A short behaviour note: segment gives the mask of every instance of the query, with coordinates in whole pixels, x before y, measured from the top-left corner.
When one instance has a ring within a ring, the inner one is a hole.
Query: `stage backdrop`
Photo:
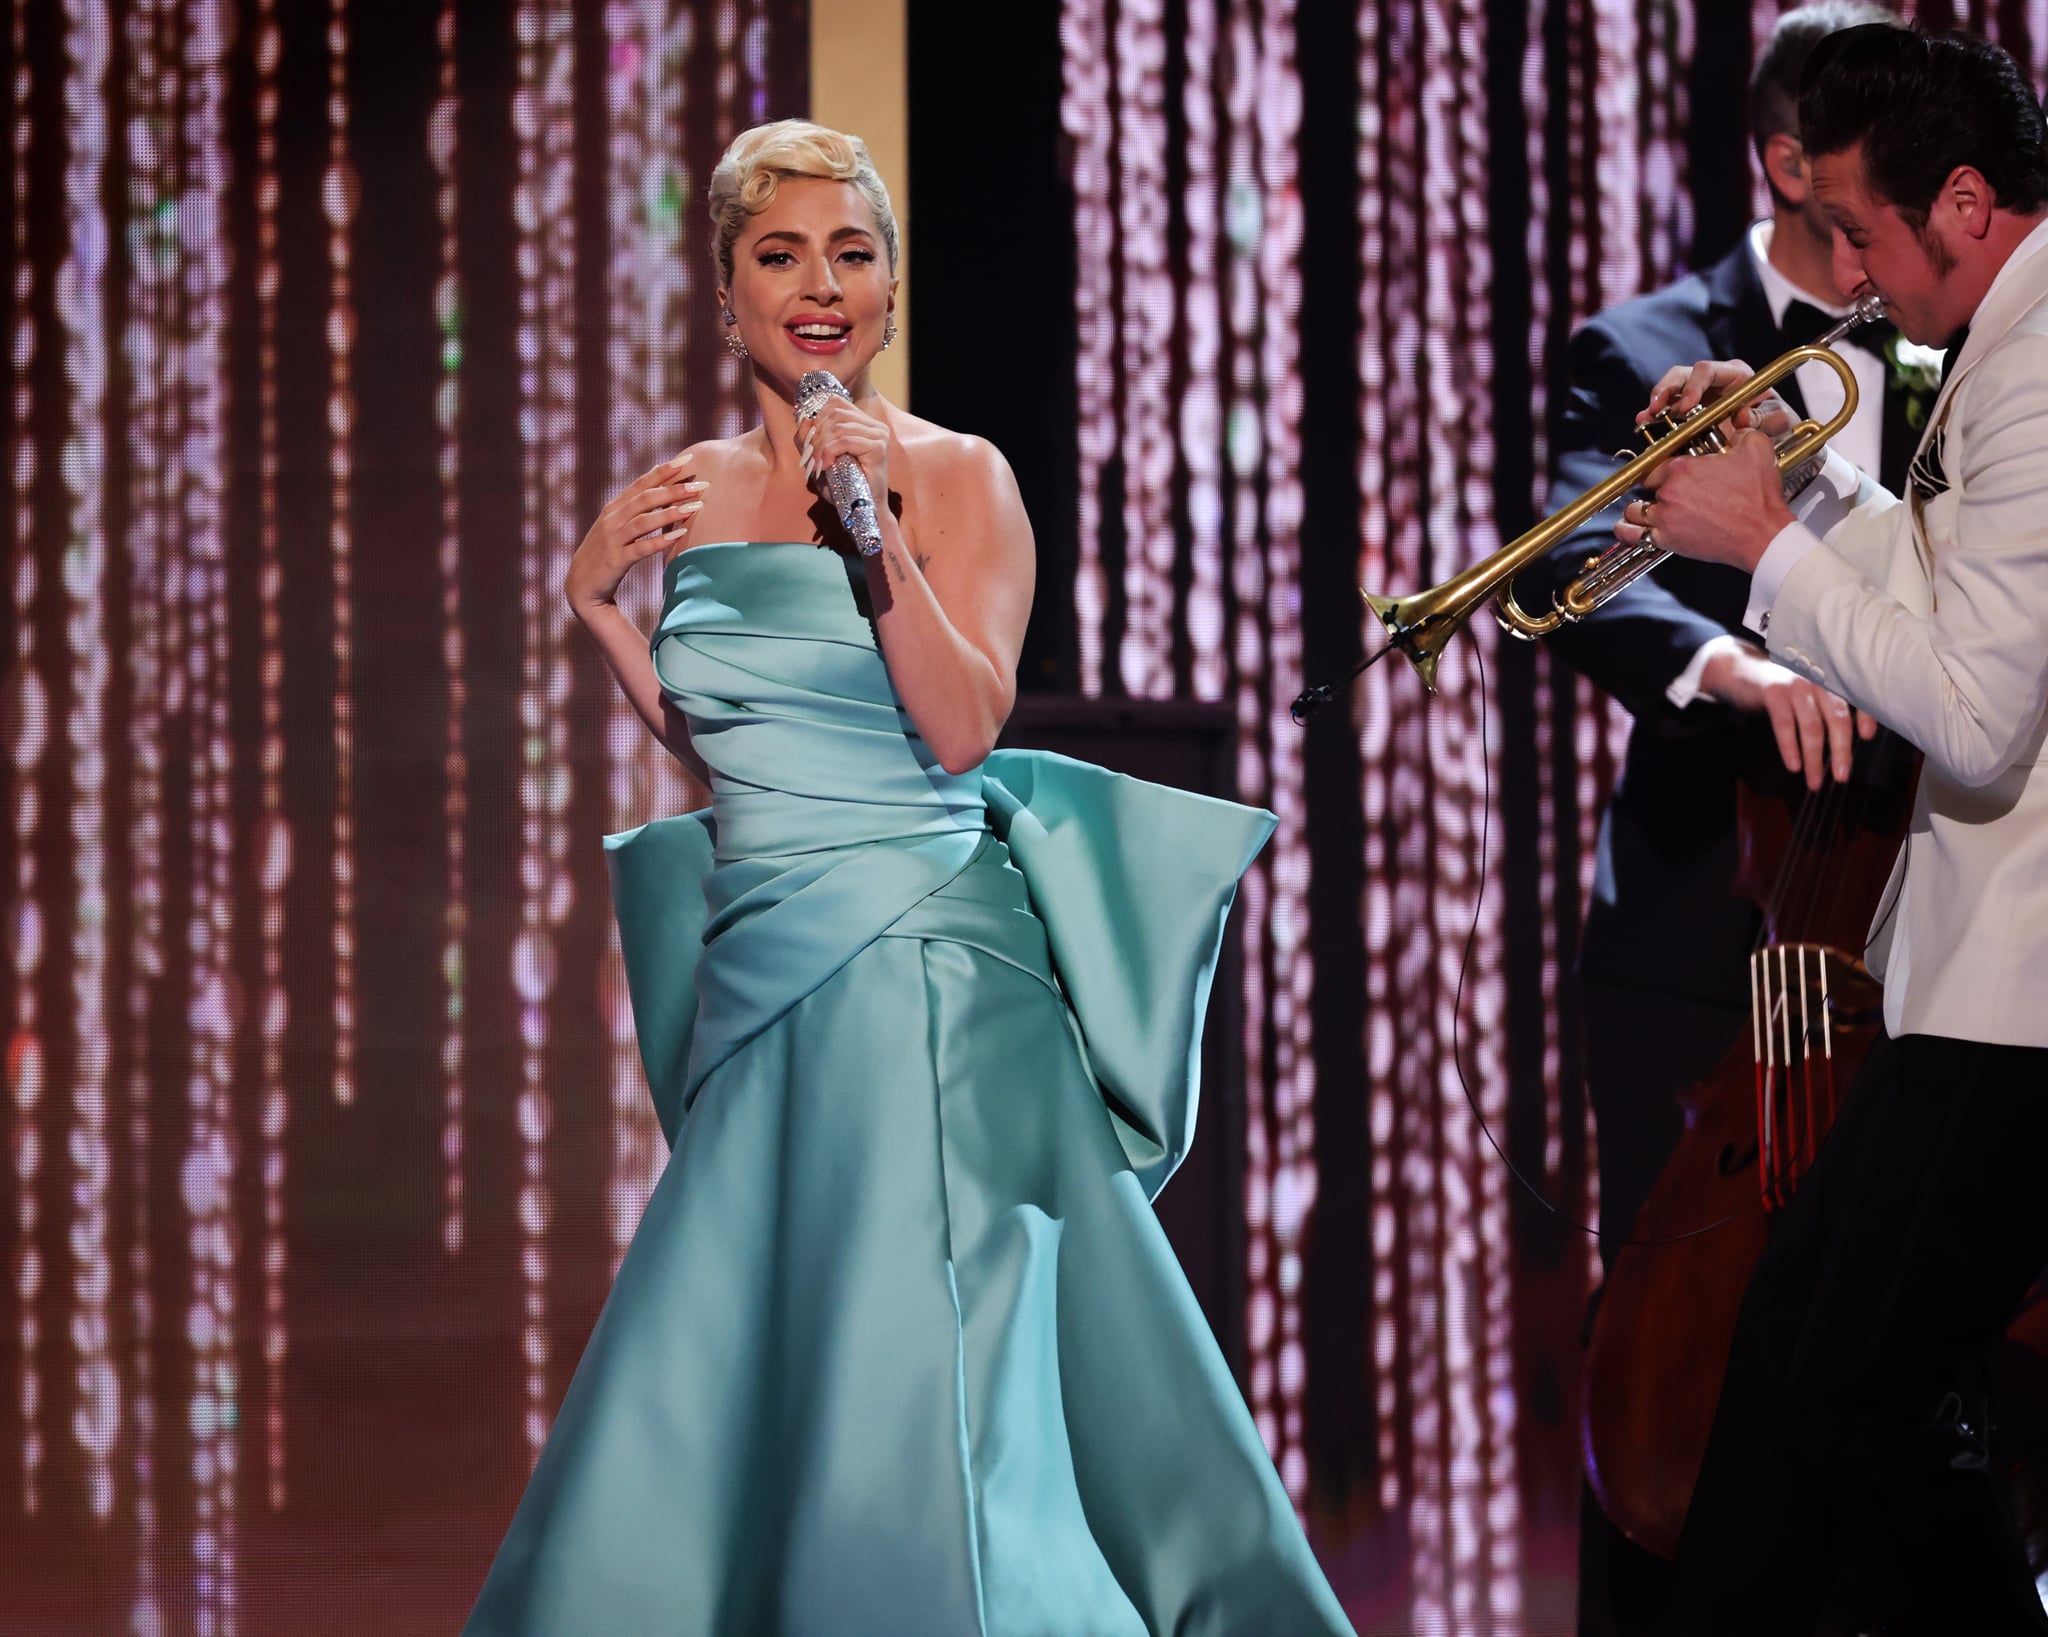
[[[570,550],[609,489],[687,440],[744,425],[745,384],[717,344],[701,192],[733,131],[808,106],[803,0],[8,0],[4,637],[5,1129],[0,1208],[0,1629],[10,1633],[447,1633],[468,1605],[664,1155],[641,1086],[595,838],[695,799],[618,704],[557,594]],[[1476,1124],[1450,1046],[1492,1131],[1568,1215],[1593,1210],[1567,973],[1598,800],[1619,740],[1611,712],[1528,649],[1456,648],[1434,704],[1394,665],[1307,736],[1285,719],[1294,692],[1362,652],[1356,581],[1399,590],[1440,579],[1530,519],[1562,340],[1577,319],[1731,243],[1752,199],[1738,112],[1752,41],[1776,10],[1700,0],[1364,0],[1075,0],[1013,9],[994,53],[983,7],[910,5],[911,163],[919,273],[916,406],[995,433],[1018,465],[1043,548],[1027,685],[1222,702],[1236,715],[1238,786],[1283,820],[1245,892],[1244,1354],[1246,1394],[1362,1632],[1497,1634],[1567,1630],[1576,1469],[1570,1422],[1589,1245],[1513,1189]],[[2048,0],[1950,15],[2001,35],[2039,69]]]

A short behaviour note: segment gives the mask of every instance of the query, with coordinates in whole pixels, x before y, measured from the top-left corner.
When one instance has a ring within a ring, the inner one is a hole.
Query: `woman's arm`
[[[985,441],[965,435],[940,439],[919,451],[915,493],[917,541],[913,551],[888,506],[879,507],[882,550],[864,563],[881,643],[893,684],[921,737],[950,774],[976,767],[990,753],[1014,703],[1016,671],[1036,580],[1034,539],[1012,473],[998,451]],[[880,419],[848,403],[836,402],[820,415],[805,449],[813,471],[824,472],[840,454],[856,455],[877,495],[887,494],[888,427]]]
[[[699,779],[708,782],[708,771],[690,744],[685,719],[669,702],[655,672],[645,636],[617,605],[616,590],[630,568],[685,537],[708,485],[688,476],[689,451],[637,478],[604,508],[572,558],[564,589],[575,616],[594,640],[625,696],[651,733]]]

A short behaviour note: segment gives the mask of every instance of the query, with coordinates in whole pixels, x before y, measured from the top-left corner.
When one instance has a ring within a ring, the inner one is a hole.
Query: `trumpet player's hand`
[[[1774,443],[1763,431],[1752,429],[1738,432],[1725,453],[1677,456],[1652,473],[1644,485],[1647,494],[1628,503],[1614,532],[1621,543],[1634,545],[1653,535],[1652,544],[1686,557],[1730,565],[1751,573],[1775,536],[1794,519],[1785,502]]]
[[[1755,374],[1749,365],[1740,360],[1708,360],[1689,366],[1674,366],[1658,382],[1645,409],[1637,415],[1638,425],[1667,410],[1682,417],[1703,402],[1714,402]],[[1754,427],[1775,438],[1790,430],[1796,422],[1787,404],[1773,394],[1763,394],[1739,411],[1731,424],[1737,431]]]
[[[1830,771],[1838,782],[1848,779],[1855,739],[1871,739],[1878,725],[1867,713],[1852,710],[1846,701],[1802,679],[1751,645],[1715,653],[1701,672],[1702,691],[1739,709],[1767,714],[1785,767],[1794,774],[1802,774],[1809,789],[1817,791]]]

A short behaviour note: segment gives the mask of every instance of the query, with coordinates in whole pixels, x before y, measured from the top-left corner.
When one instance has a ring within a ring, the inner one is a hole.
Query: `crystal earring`
[[[896,337],[897,332],[895,322],[892,315],[886,321],[880,350],[888,350]]]
[[[735,359],[743,361],[749,358],[750,354],[743,339],[737,331],[737,315],[728,307],[723,314],[724,323],[729,327],[724,339],[728,350]]]

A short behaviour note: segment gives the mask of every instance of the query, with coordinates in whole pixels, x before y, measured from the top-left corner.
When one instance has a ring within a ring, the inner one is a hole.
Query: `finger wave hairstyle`
[[[771,207],[783,180],[812,179],[852,183],[871,208],[893,274],[898,262],[898,228],[888,192],[862,139],[801,119],[787,119],[751,128],[734,139],[714,171],[708,189],[708,203],[714,226],[714,252],[720,277],[728,290],[733,283],[733,249],[748,220]]]

